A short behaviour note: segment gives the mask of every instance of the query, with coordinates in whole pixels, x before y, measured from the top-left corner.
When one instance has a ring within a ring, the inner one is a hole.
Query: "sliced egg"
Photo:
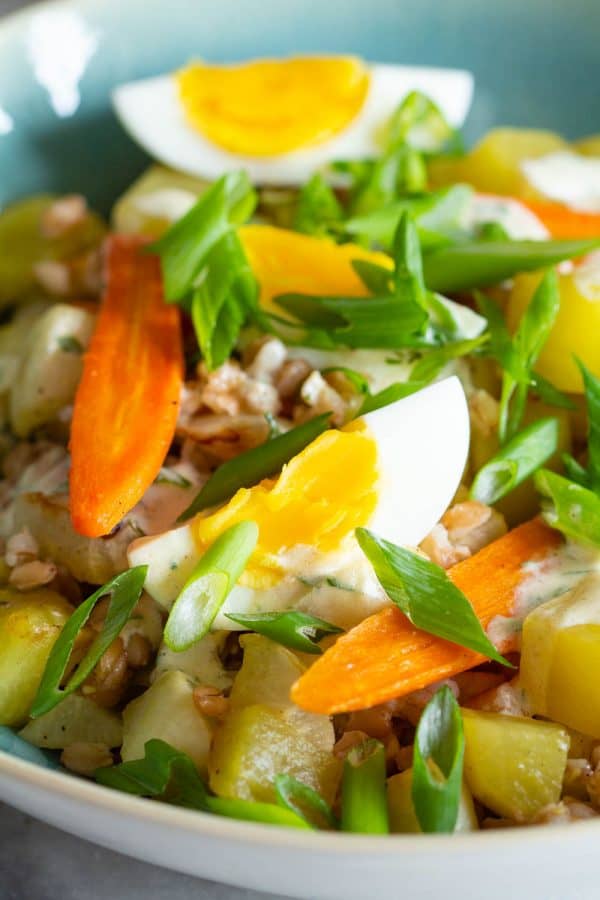
[[[521,169],[528,182],[541,194],[550,199],[582,212],[589,213],[600,213],[600,157],[587,157],[568,150],[559,150],[537,158],[524,160],[521,164]]]
[[[461,223],[464,228],[471,230],[478,226],[489,223],[498,223],[503,227],[509,238],[516,240],[547,240],[550,236],[548,230],[536,215],[524,204],[518,200],[510,197],[490,194],[474,194],[466,209]]]
[[[246,569],[215,622],[215,628],[236,628],[225,613],[300,608],[347,628],[388,602],[353,534],[357,527],[366,526],[383,538],[400,545],[416,546],[445,512],[460,482],[469,448],[469,418],[465,396],[458,378],[452,377],[367,415],[342,429],[326,431],[286,465],[279,477],[237,492],[228,503],[162,535],[137,540],[129,547],[129,565],[148,565],[145,589],[166,609],[172,605],[200,557],[221,533],[241,520],[255,520],[259,529],[259,541]]]
[[[357,159],[377,155],[384,129],[401,100],[415,89],[430,97],[440,108],[451,125],[460,128],[470,107],[474,80],[467,71],[393,65],[370,65],[352,57],[298,57],[281,60],[260,60],[231,65],[193,64],[179,72],[122,85],[116,89],[112,97],[118,116],[129,133],[154,158],[181,171],[213,180],[228,171],[245,168],[257,184],[302,184],[315,170],[336,159]]]

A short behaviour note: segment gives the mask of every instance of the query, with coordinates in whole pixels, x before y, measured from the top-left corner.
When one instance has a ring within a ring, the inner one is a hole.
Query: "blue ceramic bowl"
[[[115,84],[172,69],[195,55],[217,60],[233,60],[259,54],[280,55],[295,51],[351,51],[376,61],[456,66],[472,70],[476,78],[475,102],[467,126],[467,137],[472,139],[495,123],[555,128],[572,137],[591,132],[600,119],[600,0],[420,0],[162,0],[59,0],[10,17],[0,25],[0,204],[40,189],[81,192],[104,210],[142,168],[147,159],[125,134],[110,109],[109,92]]]

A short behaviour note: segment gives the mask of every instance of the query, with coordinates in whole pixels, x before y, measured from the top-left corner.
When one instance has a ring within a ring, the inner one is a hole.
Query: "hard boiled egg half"
[[[212,179],[234,169],[245,168],[255,184],[302,184],[315,170],[336,159],[358,159],[379,154],[382,135],[396,107],[410,91],[418,90],[433,99],[453,127],[461,127],[470,106],[473,89],[472,75],[462,70],[368,64],[355,57],[337,56],[326,57],[306,56],[278,60],[265,59],[229,65],[195,62],[180,71],[119,86],[112,95],[116,112],[130,135],[155,158],[183,172]]]
[[[347,629],[388,602],[355,538],[355,529],[364,525],[383,538],[400,545],[417,545],[443,515],[460,482],[469,449],[469,418],[463,387],[454,376],[362,417],[344,428],[327,430],[287,464],[278,477],[237,492],[227,505],[200,514],[185,524],[163,534],[134,541],[128,552],[130,566],[148,565],[145,589],[167,610],[176,599],[201,555],[226,529],[243,520],[255,520],[259,530],[258,544],[238,584],[231,592],[213,626],[217,629],[237,629],[225,614],[300,608]]]

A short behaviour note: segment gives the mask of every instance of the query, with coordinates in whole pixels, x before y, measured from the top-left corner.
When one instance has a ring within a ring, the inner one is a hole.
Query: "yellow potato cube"
[[[420,833],[421,829],[415,813],[411,795],[412,785],[412,769],[407,770],[388,779],[387,786],[387,792],[390,829],[392,833]],[[473,831],[478,829],[478,823],[471,794],[467,786],[463,783],[457,821],[453,833]]]
[[[600,303],[591,290],[587,288],[581,276],[582,271],[559,275],[559,284],[561,304],[555,324],[543,348],[535,369],[564,392],[583,393],[582,377],[574,359],[576,355],[596,375],[600,376],[600,355],[598,351],[598,335],[600,331]],[[510,329],[514,331],[541,279],[540,272],[516,276],[507,307],[507,320]],[[600,274],[597,288],[600,293]]]
[[[8,588],[1,588],[0,593],[0,725],[14,726],[22,724],[26,719],[40,682],[50,652],[63,627],[73,610],[63,597],[53,591],[42,589],[23,594]]]
[[[565,729],[553,723],[474,710],[463,710],[465,741],[464,778],[474,797],[498,815],[522,822],[529,821],[543,806],[559,801],[569,745],[569,737]]]

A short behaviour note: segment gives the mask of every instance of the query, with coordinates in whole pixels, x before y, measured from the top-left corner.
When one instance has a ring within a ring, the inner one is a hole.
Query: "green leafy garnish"
[[[409,381],[394,383],[374,394],[368,394],[365,399],[357,415],[359,417],[389,405],[422,389],[427,386],[427,381],[416,381],[411,378]]]
[[[301,652],[317,655],[323,653],[318,644],[326,635],[342,633],[342,629],[326,621],[303,612],[294,610],[279,612],[271,612],[251,614],[227,614],[227,618],[240,625],[244,628],[265,636],[282,645]]]
[[[327,235],[331,227],[341,221],[343,217],[343,210],[333,190],[328,184],[322,174],[316,172],[300,190],[293,220],[293,228],[300,232],[313,235]]]
[[[556,272],[552,269],[544,275],[520,321],[514,336],[510,335],[501,311],[493,301],[484,295],[478,295],[479,306],[488,321],[489,339],[489,354],[499,362],[503,370],[499,417],[499,436],[502,444],[517,433],[523,420],[529,389],[533,386],[539,389],[539,377],[533,372],[533,368],[556,320],[560,305],[560,298]]]
[[[146,741],[143,758],[96,770],[95,779],[102,785],[135,795],[146,797],[158,797],[172,804],[232,818],[269,824],[306,829],[311,827],[304,819],[291,810],[275,804],[228,798],[217,797],[210,794],[190,757],[162,740],[154,739]]]
[[[475,478],[471,490],[471,498],[487,504],[493,504],[510,492],[536,471],[556,452],[559,432],[557,419],[549,417],[534,422],[506,443],[503,448],[480,469]]]
[[[414,809],[422,831],[426,833],[450,833],[454,831],[458,817],[462,783],[464,748],[464,737],[461,711],[448,685],[439,689],[423,711],[415,735],[412,775],[412,798]]]
[[[578,364],[581,371],[584,384],[587,411],[588,427],[588,462],[587,467],[583,467],[572,457],[565,454],[564,461],[570,478],[600,495],[600,380],[578,359]]]
[[[57,343],[60,349],[64,352],[77,354],[81,354],[84,352],[84,348],[80,341],[74,335],[62,335],[57,338]]]
[[[102,656],[123,629],[140,597],[146,576],[147,566],[137,566],[118,575],[101,587],[81,604],[65,624],[50,652],[38,690],[30,711],[30,717],[35,718],[48,712],[73,692],[87,679]],[[64,688],[60,689],[76,638],[87,622],[96,604],[105,597],[111,597],[104,623],[100,631]]]
[[[424,355],[415,364],[411,370],[410,381],[422,382],[425,386],[437,377],[449,363],[456,359],[472,354],[480,350],[488,342],[488,334],[483,334],[475,338],[460,340],[437,347],[430,350],[423,351]]]
[[[304,819],[312,827],[336,829],[339,823],[330,806],[327,802],[317,791],[290,775],[282,773],[276,776],[274,781],[277,803],[284,808]]]
[[[536,487],[546,500],[542,505],[543,517],[548,524],[573,540],[589,545],[600,546],[600,496],[593,491],[571,480],[546,469],[541,469],[534,477]]]
[[[254,522],[244,521],[232,526],[220,535],[205,553],[193,571],[171,609],[164,631],[164,641],[170,649],[179,652],[185,650],[206,635],[225,600],[239,578],[255,548],[258,538],[258,528]]]
[[[223,176],[206,191],[191,210],[148,249],[160,257],[167,302],[178,303],[190,311],[199,345],[209,370],[219,366],[229,355],[237,339],[241,327],[256,305],[259,290],[234,227],[247,219],[254,209],[256,196],[245,172],[234,172]]]
[[[383,540],[364,528],[359,528],[355,530],[358,543],[372,566],[378,580],[388,596],[417,628],[474,651],[505,665],[510,665],[496,649],[489,639],[466,596],[449,578],[445,570],[416,553]]]
[[[455,293],[481,287],[498,284],[518,273],[546,268],[562,261],[585,255],[600,246],[600,238],[583,240],[513,241],[470,241],[439,247],[424,257],[425,280],[429,289],[445,293]]]
[[[385,749],[382,743],[373,739],[369,739],[351,749],[345,759],[342,782],[342,798],[341,831],[368,834],[385,834],[389,832],[389,827],[386,788],[386,768]]]
[[[183,521],[202,510],[227,501],[241,488],[250,487],[279,472],[286,463],[326,430],[329,424],[330,414],[326,413],[297,426],[282,434],[223,463],[212,475],[192,503],[178,519]]]

